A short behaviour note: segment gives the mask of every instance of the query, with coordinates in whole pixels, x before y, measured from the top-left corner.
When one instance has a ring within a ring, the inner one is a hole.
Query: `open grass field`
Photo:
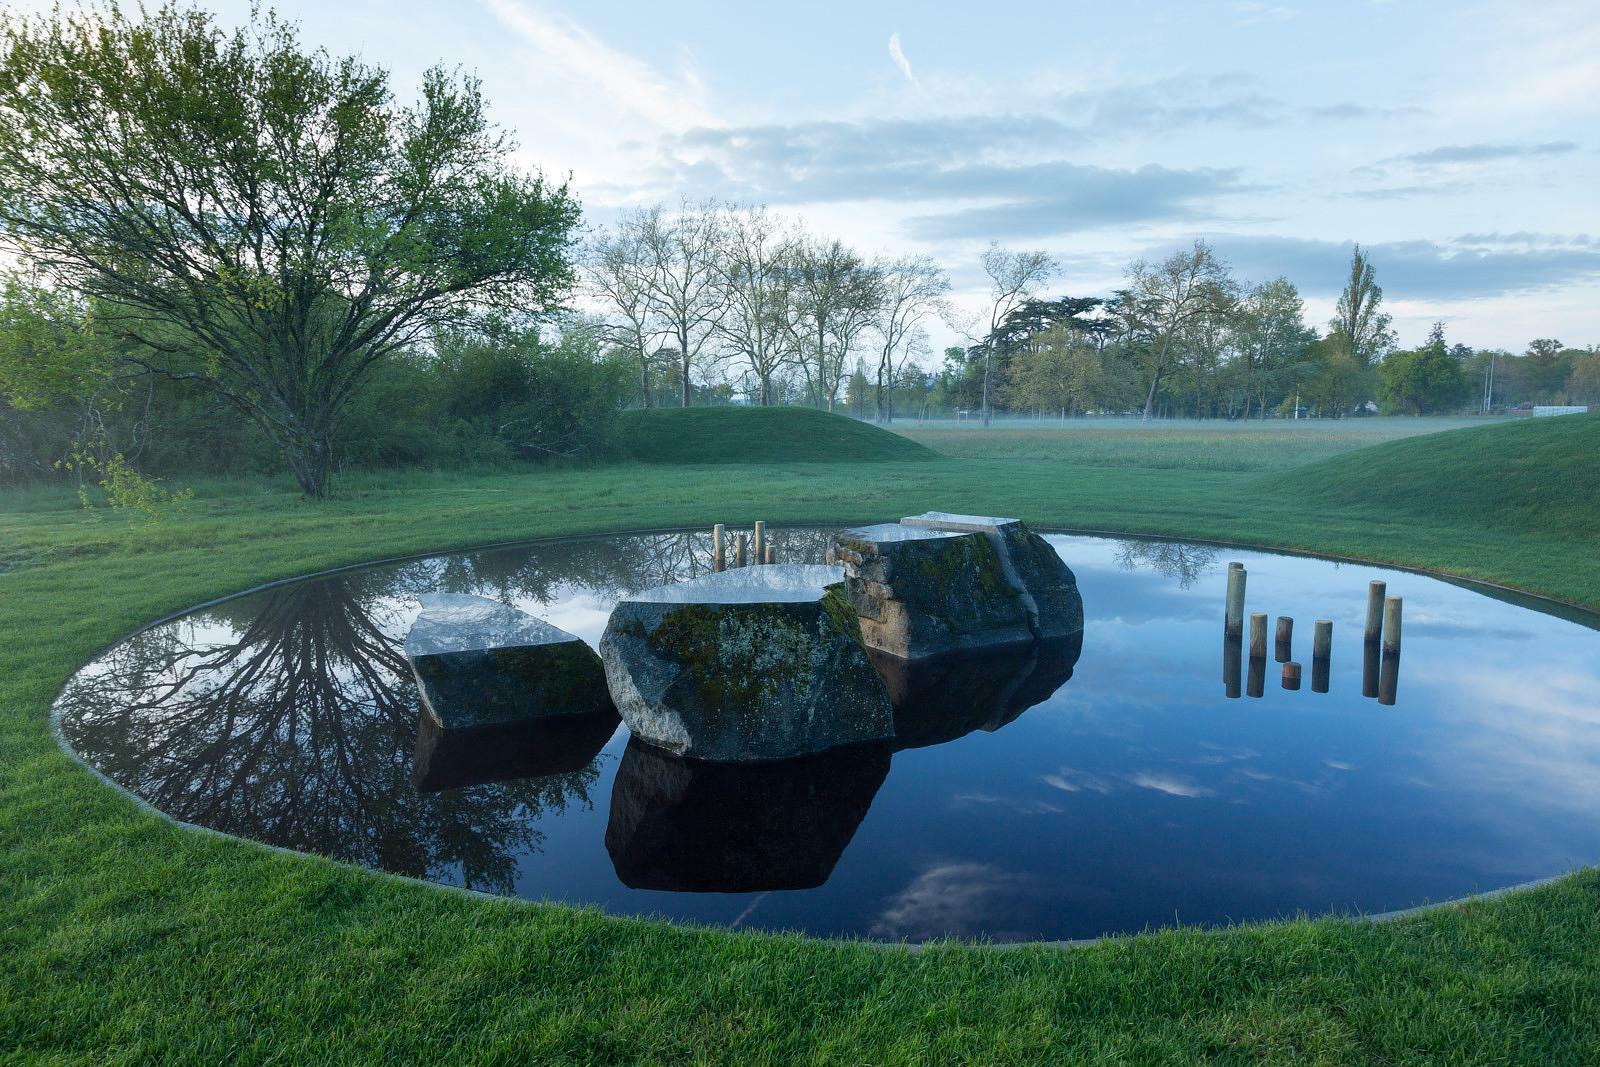
[[[977,421],[895,422],[895,431],[952,458],[1064,462],[1077,465],[1231,471],[1253,471],[1285,469],[1395,439],[1436,433],[1444,429],[1477,426],[1497,420],[1462,418],[1357,418],[1341,420],[1244,420],[1229,423],[1189,420],[1160,420],[1150,423],[1132,418],[1080,418],[1063,421],[1006,419],[985,431]]]
[[[925,432],[916,438],[949,456],[847,464],[640,465],[518,474],[383,474],[344,478],[327,504],[300,503],[287,483],[203,483],[187,515],[152,528],[87,515],[61,491],[12,492],[0,517],[0,1060],[11,1062],[986,1062],[1594,1062],[1600,1045],[1600,873],[1590,869],[1536,890],[1378,925],[1325,920],[1251,926],[1220,934],[1170,930],[1073,951],[935,946],[921,953],[787,937],[695,930],[559,907],[487,900],[180,829],[101,785],[54,745],[47,708],[67,676],[102,646],[158,615],[263,581],[362,560],[532,536],[742,520],[852,522],[939,508],[1020,515],[1036,525],[1237,540],[1422,566],[1502,582],[1600,609],[1600,491],[1593,476],[1600,415],[1462,430],[1353,452],[1323,443],[1320,468],[1244,460],[1265,445],[1198,440],[1181,448],[1123,431],[1121,460],[1105,434],[1084,459],[1064,445],[1030,463],[964,428],[956,445]],[[1187,447],[1233,455],[1233,466],[1175,462]],[[1570,484],[1547,509],[1537,494]]]

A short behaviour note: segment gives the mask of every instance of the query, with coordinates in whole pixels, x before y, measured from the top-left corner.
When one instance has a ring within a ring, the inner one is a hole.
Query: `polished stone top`
[[[949,538],[962,536],[960,531],[949,531],[892,523],[883,523],[848,529],[840,532],[839,537],[847,537],[870,542],[892,542]]]
[[[836,566],[788,564],[775,564],[743,567],[709,574],[680,583],[652,588],[628,596],[623,600],[641,603],[727,604],[750,603],[804,603],[820,600],[826,587],[844,581],[843,567]]]
[[[902,524],[917,527],[970,532],[996,530],[1006,526],[1019,524],[1020,520],[1016,518],[970,515],[930,511],[917,516],[906,517],[901,520]]]
[[[562,643],[579,640],[573,635],[517,609],[483,597],[454,593],[427,593],[420,597],[422,611],[406,637],[404,651],[408,657],[435,655],[509,647],[520,647]]]

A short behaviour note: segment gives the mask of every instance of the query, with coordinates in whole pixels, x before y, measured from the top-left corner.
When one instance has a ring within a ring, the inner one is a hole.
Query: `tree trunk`
[[[1171,331],[1169,330],[1164,340],[1158,358],[1143,414],[1143,421],[1150,421],[1158,389],[1163,373],[1171,338]]]
[[[305,498],[319,500],[327,497],[329,469],[332,449],[330,436],[325,433],[309,433],[284,445],[285,457]]]
[[[652,406],[651,401],[648,361],[641,352],[641,400],[643,408],[648,409]]]
[[[990,405],[989,401],[991,356],[990,346],[985,346],[985,357],[982,392],[982,424],[984,428],[988,428],[990,424]]]
[[[690,365],[691,359],[688,349],[688,342],[687,329],[679,334],[681,367],[681,400],[683,408],[688,408],[691,403]]]

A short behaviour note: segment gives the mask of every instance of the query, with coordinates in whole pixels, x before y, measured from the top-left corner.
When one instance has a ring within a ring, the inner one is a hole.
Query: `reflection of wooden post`
[[[1327,658],[1313,659],[1312,668],[1312,679],[1311,688],[1314,693],[1325,693],[1329,692],[1330,666],[1330,660]]]
[[[1379,580],[1373,580],[1369,584],[1366,619],[1363,639],[1370,642],[1377,642],[1381,635],[1386,587],[1386,582]]]
[[[1251,613],[1250,618],[1250,656],[1264,658],[1267,654],[1267,615],[1263,613]]]
[[[747,542],[745,533],[738,533],[735,538],[735,566],[741,568],[747,566]]]
[[[1239,637],[1224,637],[1224,677],[1226,697],[1231,699],[1238,698],[1241,693],[1241,664],[1242,642]]]
[[[764,559],[764,564],[775,564],[775,551],[774,546],[769,543],[765,546]]]
[[[725,570],[726,560],[724,544],[725,529],[723,524],[715,524],[712,531],[713,539],[713,570],[719,572]]]
[[[1362,693],[1364,697],[1372,698],[1379,696],[1379,675],[1380,671],[1379,648],[1379,642],[1375,640],[1363,641],[1363,680]]]
[[[1242,635],[1245,597],[1246,573],[1242,564],[1236,562],[1229,565],[1226,601],[1225,636],[1238,637]]]
[[[1286,616],[1281,616],[1277,618],[1276,631],[1276,641],[1275,658],[1280,664],[1289,660],[1292,644],[1293,618]]]
[[[1382,646],[1385,653],[1392,651],[1399,652],[1401,648],[1402,598],[1390,597],[1385,600],[1383,619],[1383,633]]]
[[[1265,665],[1266,661],[1264,656],[1252,656],[1249,660],[1247,683],[1247,695],[1254,698],[1262,698],[1264,691]]]
[[[1314,622],[1313,651],[1313,660],[1326,660],[1331,657],[1332,620],[1319,619]]]
[[[1398,650],[1385,649],[1383,653],[1377,694],[1380,705],[1393,706],[1396,702],[1400,654]]]
[[[757,520],[754,524],[754,551],[753,556],[755,563],[760,564],[766,562],[766,531],[764,521]]]
[[[1302,672],[1301,664],[1291,661],[1283,663],[1282,676],[1282,685],[1285,690],[1299,690],[1301,686]]]

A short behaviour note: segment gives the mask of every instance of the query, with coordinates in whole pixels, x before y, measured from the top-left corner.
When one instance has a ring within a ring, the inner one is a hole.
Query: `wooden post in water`
[[[1314,621],[1313,652],[1313,660],[1325,660],[1331,657],[1332,621],[1325,619],[1319,619]]]
[[[776,560],[774,546],[769,543],[765,546],[764,555],[764,564],[774,564]]]
[[[1282,674],[1282,687],[1286,690],[1299,690],[1301,686],[1302,672],[1301,664],[1291,661],[1283,663]]]
[[[726,560],[724,543],[725,539],[725,529],[723,524],[715,524],[712,531],[713,543],[713,555],[712,560],[713,570],[719,572],[724,570],[726,566]]]
[[[758,520],[754,524],[754,547],[753,557],[756,564],[766,563],[766,535],[765,522]]]
[[[1386,581],[1374,580],[1369,583],[1364,640],[1377,643],[1381,635],[1386,589]]]
[[[1312,679],[1311,688],[1314,693],[1329,693],[1330,669],[1330,660],[1326,658],[1312,660]]]
[[[1268,616],[1264,613],[1251,613],[1250,618],[1250,657],[1255,658],[1265,658],[1267,654],[1267,620]]]
[[[1383,629],[1382,648],[1385,653],[1392,651],[1398,653],[1401,648],[1402,608],[1402,598],[1390,597],[1385,600],[1383,616]]]
[[[1375,640],[1363,641],[1363,676],[1362,695],[1367,698],[1373,698],[1379,696],[1379,683],[1380,665],[1379,642]]]
[[[747,566],[747,542],[745,533],[738,533],[735,538],[735,566],[741,568]]]
[[[1234,562],[1229,564],[1226,600],[1225,635],[1232,637],[1242,637],[1245,597],[1246,573],[1242,563]]]
[[[1275,658],[1277,662],[1283,663],[1289,661],[1291,653],[1293,625],[1293,617],[1281,616],[1277,618],[1276,629],[1276,639]]]

